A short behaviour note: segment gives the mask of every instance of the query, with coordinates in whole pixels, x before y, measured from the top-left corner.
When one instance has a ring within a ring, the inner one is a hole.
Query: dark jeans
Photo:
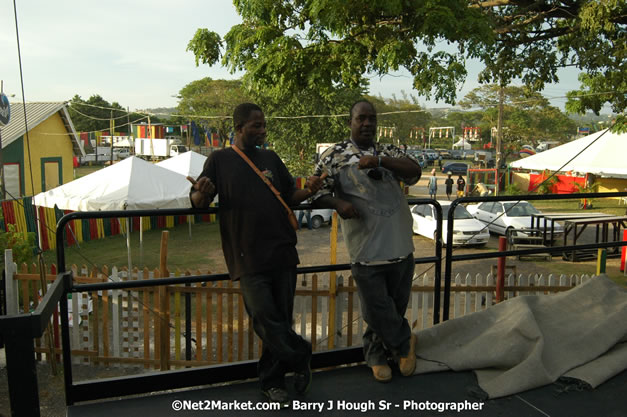
[[[300,230],[302,223],[303,217],[306,216],[307,222],[307,226],[309,230],[312,230],[311,214],[311,210],[301,210],[298,217],[298,227]]]
[[[296,282],[296,267],[281,269],[240,277],[240,284],[246,309],[252,320],[254,330],[263,342],[262,354],[258,364],[258,372],[262,390],[274,387],[285,388],[285,373],[292,371],[303,371],[308,365],[312,350],[311,344],[295,333],[292,328],[292,314]]]
[[[364,356],[369,366],[386,364],[389,355],[395,360],[408,355],[411,331],[408,321],[404,318],[410,295],[414,269],[414,259],[411,255],[403,261],[396,263],[373,266],[366,266],[355,264],[351,266],[352,275],[356,282],[361,303],[362,314],[368,326],[363,336],[363,342]]]

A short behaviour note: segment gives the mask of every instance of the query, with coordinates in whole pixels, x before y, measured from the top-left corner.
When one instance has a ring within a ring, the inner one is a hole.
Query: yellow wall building
[[[65,103],[26,103],[26,110],[27,118],[24,117],[24,105],[20,103],[11,105],[11,118],[9,124],[2,128],[2,165],[4,169],[4,180],[6,192],[6,199],[13,199],[25,196],[30,196],[50,189],[73,180],[73,159],[75,155],[84,156],[84,151],[72,123],[68,112]]]

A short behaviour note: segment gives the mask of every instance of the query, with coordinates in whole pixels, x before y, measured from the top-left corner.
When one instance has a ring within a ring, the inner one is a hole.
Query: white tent
[[[512,162],[509,167],[541,171],[545,170],[595,174],[600,177],[621,178],[627,178],[627,133],[615,134],[606,129],[540,153]]]
[[[189,192],[192,184],[186,179],[185,175],[160,167],[136,157],[129,157],[122,161],[60,186],[48,191],[40,193],[33,197],[33,202],[36,206],[51,207],[56,206],[61,209],[79,211],[126,210],[181,208],[190,208]],[[128,271],[132,270],[130,238],[130,233],[127,233]],[[143,229],[140,227],[140,264],[143,260]],[[126,223],[127,230],[131,230],[128,217]]]
[[[459,140],[459,141],[452,145],[452,149],[458,149],[468,150],[472,148],[471,143],[467,140],[463,138]]]
[[[77,211],[122,210],[179,208],[190,208],[189,192],[192,184],[183,175],[153,164],[136,157],[129,157],[120,162],[99,170],[93,173],[34,196],[33,203],[37,206],[52,207],[56,206],[61,209]]]
[[[207,157],[193,151],[189,151],[160,162],[155,165],[157,165],[170,170],[181,174],[185,176],[189,176],[195,179],[201,174]]]

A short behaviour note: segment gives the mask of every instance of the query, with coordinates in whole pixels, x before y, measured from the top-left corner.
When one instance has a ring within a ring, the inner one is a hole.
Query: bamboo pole
[[[216,342],[217,343],[216,350],[216,359],[219,364],[223,361],[223,293],[219,289],[223,287],[222,281],[218,281],[217,286],[218,290],[216,292],[217,301],[216,314],[216,331],[217,335]]]
[[[329,311],[328,342],[328,349],[333,349],[335,345],[335,338],[336,328],[335,324],[336,312],[335,314],[336,306],[336,272],[332,271],[329,275]],[[338,226],[338,221],[337,212],[333,211],[332,224],[330,239],[330,264],[335,265],[337,262],[337,248]]]
[[[196,333],[196,359],[200,362],[202,359],[202,336],[203,332],[202,325],[202,313],[203,299],[201,291],[196,291],[194,295],[195,304],[195,327]],[[195,289],[200,287],[200,283],[194,284]]]
[[[233,362],[233,348],[234,344],[233,333],[234,307],[234,294],[230,291],[227,295],[227,343],[228,349],[227,358],[228,362]],[[229,279],[227,286],[228,290],[233,288],[233,281]]]
[[[160,337],[158,341],[160,354],[160,369],[164,371],[169,369],[169,302],[167,288],[166,286],[160,285],[158,288],[159,322],[158,326],[160,329]],[[167,268],[167,256],[169,232],[167,231],[162,231],[160,250],[160,260],[159,277],[168,277],[169,275]]]

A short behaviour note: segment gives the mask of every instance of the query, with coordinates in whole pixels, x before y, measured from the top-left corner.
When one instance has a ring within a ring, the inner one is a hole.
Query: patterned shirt
[[[382,167],[370,169],[358,169],[359,158],[365,155],[384,156],[396,158],[407,157],[419,166],[418,162],[411,155],[407,155],[394,145],[376,143],[370,149],[362,150],[349,140],[333,145],[323,153],[315,171],[315,175],[321,175],[324,171],[328,174],[322,189],[313,196],[313,201],[326,195],[333,195],[352,204],[357,210],[360,217],[353,219],[340,219],[345,242],[348,248],[350,258],[352,263],[379,262],[405,257],[413,252],[412,229],[413,221],[400,182],[411,185],[416,183],[420,177],[404,178],[396,176],[393,172]],[[378,180],[367,174],[372,170],[379,170],[380,176]]]

